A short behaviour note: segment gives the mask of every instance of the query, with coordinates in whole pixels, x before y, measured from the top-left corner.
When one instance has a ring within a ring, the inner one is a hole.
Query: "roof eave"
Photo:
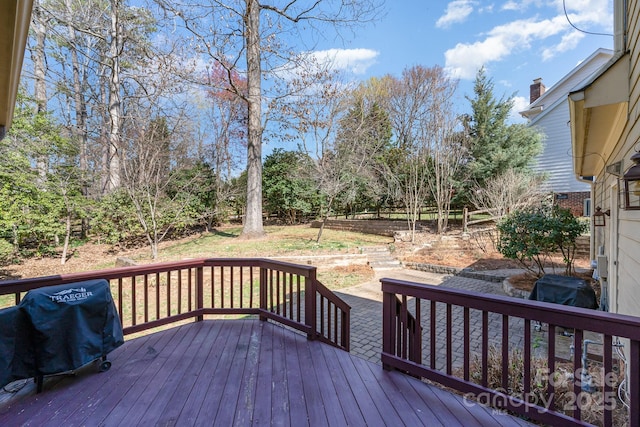
[[[25,50],[31,18],[33,0],[8,0],[1,3],[0,10],[0,139],[2,139],[10,127],[14,111]]]
[[[574,173],[578,176],[597,176],[606,165],[606,161],[617,143],[626,123],[629,99],[629,55],[621,52],[614,57],[578,89],[571,92],[568,97],[570,113],[570,120]]]

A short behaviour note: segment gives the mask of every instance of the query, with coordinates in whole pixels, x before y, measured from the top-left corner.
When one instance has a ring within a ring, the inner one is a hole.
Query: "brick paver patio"
[[[377,271],[375,280],[336,292],[342,298],[352,307],[351,316],[351,353],[375,363],[380,363],[380,355],[382,347],[382,296],[380,278],[391,278],[504,296],[501,283],[493,281],[404,269]],[[437,336],[438,343],[436,368],[443,369],[446,362],[445,336],[444,325],[446,325],[444,304],[438,304],[437,311],[439,330]],[[522,321],[518,319],[510,319],[510,347],[523,348],[523,330]],[[499,346],[502,332],[501,316],[492,313],[489,317],[489,325],[490,343]],[[458,331],[462,337],[462,307],[453,307],[453,336]],[[471,337],[479,337],[481,332],[480,312],[471,312]],[[454,341],[453,367],[462,365],[462,341]],[[423,356],[428,357],[429,325],[423,323],[424,343]],[[472,339],[472,353],[480,351],[480,339]],[[428,316],[428,307],[424,307],[422,314]]]

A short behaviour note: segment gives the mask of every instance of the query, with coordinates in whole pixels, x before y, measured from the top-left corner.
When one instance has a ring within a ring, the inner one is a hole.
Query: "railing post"
[[[316,323],[316,293],[317,295],[316,286],[316,268],[310,270],[309,275],[305,280],[305,325],[310,328],[307,337],[310,340],[314,340],[317,334]]]
[[[204,308],[204,267],[201,266],[196,268],[196,309],[199,310]],[[203,321],[204,318],[202,314],[196,317],[196,321]]]
[[[350,351],[350,311],[345,311],[342,313],[341,336],[342,340],[341,343],[342,347],[348,352]]]
[[[260,266],[260,279],[259,287],[260,291],[259,300],[260,308],[261,312],[268,312],[267,305],[267,268]],[[266,321],[267,317],[262,314],[259,317],[261,321]]]
[[[383,328],[382,343],[384,353],[395,355],[395,322],[397,314],[396,312],[397,307],[395,294],[389,293],[383,291],[383,315],[382,324]],[[391,366],[383,363],[383,368],[386,370],[392,370]],[[382,281],[382,285],[384,286],[384,281]]]

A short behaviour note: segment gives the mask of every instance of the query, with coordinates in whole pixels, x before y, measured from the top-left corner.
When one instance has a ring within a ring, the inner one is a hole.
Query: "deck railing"
[[[397,369],[415,376],[438,382],[463,393],[469,404],[481,403],[508,410],[534,420],[553,425],[597,425],[611,426],[622,417],[633,427],[640,424],[640,318],[573,307],[470,292],[390,279],[382,279],[383,303],[383,366],[387,369]],[[590,418],[595,413],[600,419]]]
[[[258,315],[263,320],[270,319],[303,332],[311,339],[317,339],[349,351],[350,307],[317,280],[315,267],[263,259],[195,259],[183,261],[144,265],[17,280],[0,281],[0,298],[9,294],[0,306],[17,305],[26,292],[32,289],[93,279],[107,279],[110,283],[113,297],[126,335],[193,318],[201,320],[208,315]]]

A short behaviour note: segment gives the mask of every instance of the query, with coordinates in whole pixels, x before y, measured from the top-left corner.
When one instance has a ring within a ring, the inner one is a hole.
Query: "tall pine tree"
[[[483,66],[477,73],[474,86],[474,98],[467,97],[471,104],[472,114],[468,118],[467,126],[469,137],[469,149],[472,158],[469,165],[472,184],[483,188],[486,180],[502,174],[510,169],[525,171],[529,169],[536,155],[540,154],[542,147],[542,134],[524,124],[508,124],[508,118],[514,102],[513,97],[497,99],[494,95],[494,85],[492,80],[486,76],[486,71]]]

